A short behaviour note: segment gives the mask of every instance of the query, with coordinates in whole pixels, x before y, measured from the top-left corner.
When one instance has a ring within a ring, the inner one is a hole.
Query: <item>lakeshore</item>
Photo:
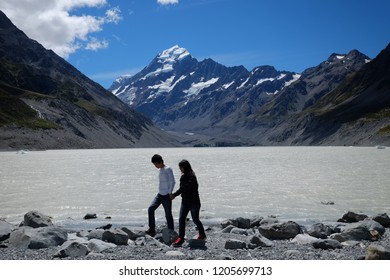
[[[332,224],[317,224],[304,227],[292,221],[286,222],[281,222],[272,217],[250,219],[241,217],[227,220],[220,224],[211,225],[206,227],[207,241],[198,241],[192,237],[197,235],[197,229],[192,222],[188,221],[186,236],[186,241],[182,247],[174,248],[170,244],[176,233],[167,231],[163,224],[159,226],[156,237],[145,235],[143,228],[113,228],[108,224],[96,229],[75,231],[69,232],[55,226],[48,217],[41,213],[32,211],[29,216],[43,220],[37,228],[26,225],[12,228],[7,237],[3,233],[0,244],[0,260],[54,260],[58,259],[71,260],[353,260],[376,259],[390,259],[390,238],[389,217],[385,214],[381,214],[374,217],[349,212]],[[0,227],[4,228],[6,221],[2,221]],[[46,240],[48,235],[50,240]]]

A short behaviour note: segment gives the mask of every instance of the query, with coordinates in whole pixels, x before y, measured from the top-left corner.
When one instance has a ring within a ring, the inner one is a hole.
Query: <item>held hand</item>
[[[169,196],[172,201],[175,197],[174,194],[170,193]]]

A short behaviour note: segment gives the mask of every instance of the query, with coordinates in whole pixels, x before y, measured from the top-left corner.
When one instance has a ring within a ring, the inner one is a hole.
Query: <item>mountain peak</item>
[[[158,58],[159,62],[164,64],[166,63],[171,64],[177,61],[179,61],[190,55],[190,53],[184,48],[179,47],[178,45],[174,45],[174,46],[170,48],[165,50],[158,55]]]

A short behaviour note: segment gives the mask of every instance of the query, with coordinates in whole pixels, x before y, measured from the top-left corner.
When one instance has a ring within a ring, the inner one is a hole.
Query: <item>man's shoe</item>
[[[173,244],[172,243],[173,247],[181,247],[184,242],[185,241],[181,238],[179,236]]]
[[[151,229],[149,229],[146,231],[144,232],[152,237],[154,237],[156,235],[156,231]]]

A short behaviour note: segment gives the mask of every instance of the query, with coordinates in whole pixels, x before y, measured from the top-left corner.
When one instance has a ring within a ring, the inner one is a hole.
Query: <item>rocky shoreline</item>
[[[304,227],[293,221],[281,222],[277,219],[272,217],[250,219],[241,217],[227,220],[222,223],[206,227],[207,241],[191,239],[198,234],[195,225],[189,220],[186,230],[186,241],[181,248],[172,248],[171,243],[178,234],[160,226],[155,237],[145,235],[144,228],[132,228],[128,227],[114,228],[109,224],[96,229],[75,231],[68,231],[53,224],[49,217],[37,211],[30,211],[24,215],[24,221],[18,226],[13,226],[4,220],[0,220],[0,260],[50,260],[55,259],[78,260],[230,260],[350,260],[381,259],[390,260],[390,219],[386,213],[371,217],[351,212],[346,213],[343,217],[331,224],[325,224],[319,223]]]

